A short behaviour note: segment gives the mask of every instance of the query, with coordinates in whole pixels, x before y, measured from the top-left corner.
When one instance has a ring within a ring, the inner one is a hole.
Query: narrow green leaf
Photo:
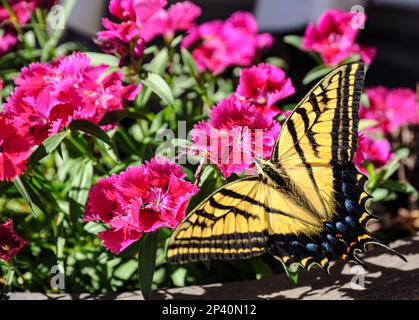
[[[167,48],[163,48],[155,57],[145,68],[146,70],[155,74],[162,75],[166,69],[167,68],[169,56]]]
[[[367,171],[369,175],[370,180],[374,182],[375,182],[376,178],[376,176],[374,164],[367,160],[365,160],[363,164],[363,166]]]
[[[36,194],[31,188],[29,184],[24,180],[24,177],[18,177],[13,180],[13,181],[16,187],[22,196],[27,202],[29,206],[31,209],[33,216],[38,219],[39,217],[39,210],[43,212],[47,216],[47,212],[41,201],[39,201],[39,199]]]
[[[97,138],[102,141],[108,145],[117,153],[117,151],[116,147],[114,143],[107,133],[98,126],[95,124],[89,121],[83,120],[73,120],[69,126],[71,130],[75,130],[87,133]]]
[[[91,187],[93,182],[93,178],[94,170],[92,160],[85,159],[79,162],[78,165],[73,174],[70,182],[71,188],[68,194],[70,220],[74,223],[81,217],[83,213],[83,209],[87,201],[89,191]]]
[[[355,54],[343,60],[340,64],[341,65],[354,62],[360,61],[361,57],[359,54]]]
[[[380,185],[380,187],[386,188],[393,191],[407,194],[416,195],[417,195],[417,191],[414,186],[413,187],[410,183],[392,180],[385,180],[387,181],[383,181]]]
[[[287,63],[284,59],[277,57],[272,56],[274,57],[268,57],[266,60],[266,62],[275,66],[283,69],[287,69],[288,68],[288,64]]]
[[[182,41],[184,37],[182,36],[184,35],[180,35],[178,36],[174,39],[173,40],[170,44],[171,49],[172,48],[176,48],[176,46],[178,46]]]
[[[204,170],[203,170],[199,180],[199,186],[202,186],[205,181],[212,175],[214,175],[216,171],[213,166],[205,166]]]
[[[66,130],[47,138],[35,151],[31,156],[28,162],[32,165],[36,163],[53,152],[69,134],[71,132],[67,130]]]
[[[396,151],[396,156],[398,159],[402,159],[406,158],[410,155],[410,151],[409,148],[402,148]]]
[[[69,193],[69,198],[73,199],[79,204],[83,206],[86,202],[88,197],[88,193],[92,185],[94,171],[93,164],[91,160],[84,159],[83,161],[79,162],[78,166],[75,170],[74,174],[71,181],[71,189]]]
[[[196,79],[198,78],[199,74],[199,70],[193,57],[189,51],[187,49],[183,48],[182,47],[181,52],[182,60],[187,67],[191,75]]]
[[[304,85],[310,84],[309,83],[322,77],[329,73],[333,68],[323,64],[315,67],[306,74],[302,82],[303,82]]]
[[[122,109],[124,110],[119,110],[111,111],[107,112],[100,122],[99,124],[102,126],[102,125],[106,125],[113,124],[117,123],[123,119],[129,114],[129,110],[127,109]]]
[[[85,54],[92,60],[91,64],[95,66],[101,65],[105,64],[111,67],[118,67],[119,65],[119,59],[115,56],[102,53],[90,52],[85,52]]]
[[[388,162],[383,170],[385,171],[383,178],[385,180],[389,179],[399,168],[400,166],[400,160],[405,158],[409,156],[410,152],[411,151],[407,148],[401,148],[395,152],[395,156]]]
[[[368,128],[372,127],[378,124],[379,123],[375,120],[369,119],[361,119],[359,122],[359,131],[363,131]]]
[[[144,234],[140,244],[139,250],[139,254],[138,267],[140,288],[145,299],[149,299],[151,294],[152,285],[152,281],[155,269],[156,258],[157,244],[157,232],[153,232]]]
[[[143,80],[143,84],[150,89],[156,94],[166,103],[171,106],[174,106],[174,98],[170,88],[166,81],[160,76],[156,74],[150,73],[147,78],[148,79]]]
[[[371,194],[373,198],[372,200],[375,202],[384,201],[390,201],[396,199],[397,199],[397,194],[387,189],[383,188],[377,188]]]
[[[360,100],[361,104],[362,105],[367,108],[371,107],[370,106],[370,104],[368,96],[364,91],[362,94],[361,92],[361,96]]]
[[[284,37],[283,41],[288,44],[295,47],[296,48],[302,51],[304,51],[302,44],[302,37],[300,36],[292,35],[288,35]]]

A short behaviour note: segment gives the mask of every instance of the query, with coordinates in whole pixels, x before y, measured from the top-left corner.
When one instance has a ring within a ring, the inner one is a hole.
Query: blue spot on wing
[[[343,232],[345,231],[345,227],[343,223],[339,221],[337,223],[336,221],[336,226],[337,230],[341,231],[339,232]]]
[[[355,222],[354,221],[350,216],[346,216],[345,218],[345,222],[351,226],[353,227],[355,226]]]
[[[345,202],[345,207],[348,212],[352,212],[354,209],[354,205],[353,201],[349,200],[351,199],[346,199]]]
[[[307,251],[308,250],[310,251],[313,252],[317,251],[318,247],[318,245],[314,243],[310,243],[306,244]]]

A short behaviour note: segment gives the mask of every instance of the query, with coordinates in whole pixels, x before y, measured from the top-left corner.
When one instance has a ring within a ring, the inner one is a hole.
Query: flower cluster
[[[0,259],[8,261],[13,257],[25,246],[27,242],[18,235],[15,231],[13,227],[13,220],[9,219],[4,223],[0,225]]]
[[[192,48],[192,54],[198,66],[202,70],[207,70],[213,73],[218,74],[222,72],[227,68],[231,66],[250,66],[259,51],[271,47],[273,43],[273,38],[269,33],[258,34],[258,29],[256,21],[254,17],[251,13],[243,12],[236,12],[225,21],[219,20],[210,21],[191,28],[188,34],[182,42],[182,46],[186,48]]]
[[[121,65],[127,65],[130,59],[138,60],[142,57],[145,43],[149,42],[158,35],[163,35],[169,42],[174,36],[176,31],[187,30],[193,25],[194,21],[201,13],[201,9],[192,3],[187,1],[178,3],[171,5],[166,11],[167,0],[112,0],[109,7],[111,14],[121,22],[117,23],[113,22],[106,18],[102,20],[105,30],[98,33],[96,41],[101,47],[104,52],[118,55],[121,59]]]
[[[337,65],[347,58],[359,53],[362,61],[370,64],[376,53],[376,49],[372,47],[368,47],[362,46],[355,42],[360,29],[359,26],[364,24],[366,20],[366,15],[359,13],[351,13],[339,10],[332,9],[326,11],[319,19],[316,26],[311,22],[306,29],[302,44],[304,49],[318,53],[321,57],[324,63],[328,65]]]
[[[106,224],[109,229],[99,234],[105,247],[116,254],[118,254],[131,244],[140,239],[144,232],[153,232],[160,228],[165,227],[174,229],[184,217],[186,208],[189,198],[198,192],[198,187],[184,180],[186,174],[182,171],[182,167],[163,158],[154,158],[150,161],[138,167],[131,167],[121,174],[101,179],[90,191],[84,217],[84,221],[100,221]]]
[[[24,168],[24,164],[33,147],[40,144],[47,137],[60,131],[75,119],[83,119],[98,124],[106,113],[113,110],[119,110],[123,108],[123,100],[133,100],[142,87],[132,85],[124,86],[122,82],[123,76],[120,72],[105,73],[107,66],[91,66],[91,60],[87,55],[80,53],[75,53],[70,56],[59,59],[52,63],[35,63],[22,69],[20,76],[15,79],[15,90],[7,99],[3,107],[0,120],[4,125],[0,130],[0,180],[10,180],[21,173]],[[19,143],[15,141],[21,139]]]
[[[11,17],[8,9],[0,4],[0,56],[1,56],[9,52],[19,43],[17,31]],[[49,8],[52,7],[56,0],[8,0],[8,3],[13,14],[16,19],[15,23],[22,25],[28,23],[34,11],[37,7]]]
[[[419,105],[417,101],[416,93],[412,89],[404,88],[388,89],[383,86],[365,89],[369,100],[369,106],[360,105],[360,119],[368,119],[377,121],[376,125],[370,128],[370,130],[378,130],[385,134],[390,134],[402,126],[408,124],[419,123]]]
[[[195,125],[192,131],[193,143],[200,153],[213,164],[217,165],[225,177],[229,177],[233,173],[242,172],[253,167],[254,157],[269,158],[281,127],[273,118],[281,112],[273,103],[294,93],[295,91],[290,79],[286,78],[284,72],[279,68],[266,64],[260,64],[250,68],[242,70],[239,85],[236,93],[219,102],[211,111],[208,122],[203,121]]]

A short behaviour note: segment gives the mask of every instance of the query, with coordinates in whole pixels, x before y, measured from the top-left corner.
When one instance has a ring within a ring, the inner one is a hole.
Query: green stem
[[[9,298],[9,294],[12,288],[12,285],[15,273],[14,265],[14,261],[12,257],[8,265],[8,271],[6,281],[0,298],[3,299],[7,299]]]

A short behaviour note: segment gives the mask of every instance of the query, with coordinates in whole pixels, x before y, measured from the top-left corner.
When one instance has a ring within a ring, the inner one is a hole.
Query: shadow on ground
[[[203,299],[207,300],[224,299],[419,299],[419,234],[409,239],[395,241],[391,246],[408,259],[408,264],[384,249],[378,248],[367,253],[363,260],[368,264],[368,271],[363,270],[362,268],[341,262],[332,267],[330,277],[323,271],[319,269],[314,269],[309,272],[302,272],[297,286],[293,285],[284,275],[271,276],[260,280],[179,288],[163,290],[159,290],[153,293],[152,299]],[[29,299],[42,300],[46,299],[105,300],[139,300],[143,299],[140,292],[98,294],[47,295],[36,293],[13,293],[10,299]]]

